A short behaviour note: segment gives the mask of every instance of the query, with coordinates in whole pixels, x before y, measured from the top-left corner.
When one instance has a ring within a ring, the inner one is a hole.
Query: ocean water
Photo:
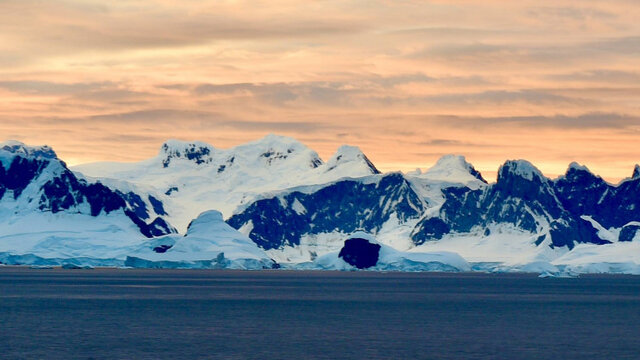
[[[76,270],[0,267],[0,359],[558,359],[640,359],[640,276],[590,276],[578,278],[540,278],[532,275],[283,271],[126,270],[110,269]]]

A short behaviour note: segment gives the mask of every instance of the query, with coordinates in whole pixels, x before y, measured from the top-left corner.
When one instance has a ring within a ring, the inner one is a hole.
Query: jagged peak
[[[541,171],[528,161],[520,159],[522,160],[509,160],[504,163],[500,168],[498,174],[498,181],[506,177],[515,176],[525,179],[530,181],[536,178],[543,180],[545,178]]]
[[[0,149],[14,154],[19,155],[26,157],[31,157],[53,159],[57,158],[56,154],[51,147],[46,145],[40,146],[30,146],[23,143],[19,141],[13,140],[7,140],[9,141],[0,142]]]
[[[169,166],[173,159],[184,159],[189,160],[197,164],[209,163],[212,159],[211,156],[215,149],[213,146],[207,143],[199,141],[186,141],[171,139],[162,144],[160,151],[160,156],[162,159],[162,163],[165,168]]]
[[[341,145],[327,163],[327,171],[330,171],[341,165],[346,164],[360,164],[364,165],[371,174],[377,174],[381,173],[369,159],[362,151],[359,147],[355,146],[347,145]]]
[[[573,170],[578,171],[583,171],[591,173],[591,171],[584,165],[582,165],[574,161],[575,162],[571,162],[568,167],[567,172],[568,173]]]
[[[638,164],[636,164],[633,171],[632,175],[632,179],[635,179],[640,178],[640,165]]]
[[[557,180],[562,179],[567,179],[571,181],[584,181],[585,178],[602,180],[600,177],[591,172],[589,168],[576,162],[570,163],[564,176],[560,176]]]

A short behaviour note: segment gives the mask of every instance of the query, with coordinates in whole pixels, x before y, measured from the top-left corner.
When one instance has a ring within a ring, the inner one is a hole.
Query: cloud
[[[568,154],[581,161],[593,159],[605,174],[627,174],[629,170],[616,162],[635,162],[640,155],[634,146],[640,139],[640,71],[640,40],[637,23],[640,11],[633,0],[608,1],[524,0],[518,2],[457,0],[411,1],[334,1],[254,0],[208,1],[136,0],[109,2],[96,0],[3,0],[0,9],[0,132],[36,143],[52,143],[63,154],[71,154],[76,161],[102,159],[138,160],[156,153],[158,144],[170,136],[202,140],[229,147],[274,131],[303,139],[325,156],[347,141],[360,146],[383,168],[412,168],[426,161],[414,154],[439,154],[460,148],[486,168],[501,163],[506,155],[533,158],[552,171]]]
[[[599,69],[595,69],[595,70],[549,75],[549,78],[553,80],[567,81],[582,82],[614,84],[637,84],[640,80],[640,73],[638,72],[617,70]]]
[[[448,94],[438,95],[408,100],[412,101],[439,104],[456,104],[460,105],[465,104],[499,104],[523,102],[540,105],[553,104],[585,104],[588,100],[567,97],[546,92],[534,90],[507,91],[503,90],[491,90],[478,93],[470,93]]]
[[[449,147],[500,147],[500,145],[494,144],[479,143],[467,141],[463,141],[452,139],[431,139],[431,140],[420,142],[416,145],[422,146],[437,147],[451,148]]]
[[[635,126],[640,126],[640,116],[612,113],[587,113],[574,116],[565,115],[543,116],[513,116],[491,117],[475,117],[443,116],[439,118],[443,121],[448,121],[463,125],[471,125],[484,124],[488,126],[499,125],[514,125],[524,127],[529,131],[533,128],[579,129],[622,129]]]
[[[90,91],[94,91],[115,86],[113,82],[105,81],[101,82],[79,83],[64,83],[36,80],[18,80],[16,81],[0,81],[0,88],[2,88],[14,92],[25,94],[48,95],[73,94]]]
[[[252,11],[240,11],[236,8],[210,2],[186,2],[182,4],[157,1],[122,3],[105,3],[74,1],[62,1],[51,3],[36,1],[13,1],[9,0],[0,5],[5,10],[0,13],[0,31],[9,40],[4,50],[25,57],[47,54],[59,54],[118,51],[137,49],[174,48],[209,44],[213,42],[226,41],[289,39],[311,39],[324,36],[335,36],[363,31],[365,26],[353,17],[347,18],[309,16],[292,9],[290,14],[277,12],[274,8],[262,12],[254,5]],[[24,53],[19,49],[28,49]]]

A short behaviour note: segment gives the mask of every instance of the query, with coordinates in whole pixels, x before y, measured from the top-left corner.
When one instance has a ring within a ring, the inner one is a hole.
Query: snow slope
[[[267,255],[267,254],[248,238],[225,223],[220,212],[212,210],[200,214],[189,226],[185,236],[173,235],[158,238],[147,242],[127,253],[125,265],[137,267],[190,268],[219,268],[258,269],[271,268],[276,264]]]
[[[380,247],[378,260],[376,265],[367,269],[373,271],[470,271],[471,267],[467,261],[457,254],[449,252],[402,252],[379,242],[370,234],[362,232],[356,232],[342,238],[340,242],[340,249],[345,242],[345,240],[354,238],[365,239],[370,243],[379,245]],[[331,252],[317,258],[310,262],[287,265],[295,268],[306,269],[341,270],[356,270],[356,268],[343,260],[339,255],[339,248],[338,251]]]
[[[159,154],[154,158],[136,163],[95,163],[76,166],[71,169],[89,177],[96,178],[115,187],[122,186],[122,182],[110,182],[109,179],[123,180],[155,194],[170,205],[169,220],[180,232],[184,232],[190,221],[203,211],[214,209],[221,211],[225,218],[231,216],[238,206],[249,203],[267,193],[301,185],[322,184],[346,177],[357,177],[374,174],[379,172],[357,147],[343,146],[325,163],[316,152],[294,139],[281,136],[269,135],[259,140],[228,149],[218,149],[206,143],[171,140],[162,145]]]
[[[200,268],[264,269],[281,264],[286,268],[315,269],[353,269],[338,256],[346,238],[359,231],[381,246],[380,261],[372,270],[526,271],[554,275],[607,272],[640,274],[640,210],[640,167],[635,167],[633,176],[613,186],[580,165],[572,162],[565,175],[551,181],[526,160],[509,160],[499,169],[497,182],[489,184],[462,156],[445,155],[427,172],[381,174],[357,147],[343,146],[325,163],[314,151],[292,138],[271,135],[257,141],[223,150],[202,142],[166,141],[156,157],[137,163],[100,163],[81,165],[70,171],[49,146],[31,147],[15,141],[0,143],[0,262],[10,264]],[[184,236],[174,234],[173,224]]]

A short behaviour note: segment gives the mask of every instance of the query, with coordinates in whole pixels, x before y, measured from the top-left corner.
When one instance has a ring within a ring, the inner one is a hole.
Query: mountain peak
[[[535,179],[544,179],[544,176],[540,170],[527,160],[508,160],[501,166],[498,172],[498,181],[503,178],[515,176],[531,181]]]
[[[301,142],[291,137],[269,134],[260,139],[237,146],[228,150],[230,152],[246,159],[250,159],[255,162],[256,156],[260,163],[268,165],[269,167],[276,166],[280,166],[284,164],[297,164],[304,168],[315,168],[323,163],[316,152]]]
[[[640,165],[638,164],[636,164],[634,168],[633,174],[632,175],[632,179],[635,179],[640,178]]]
[[[570,163],[567,170],[567,173],[571,171],[571,170],[584,171],[589,172],[590,174],[590,170],[585,166],[578,163],[574,161],[575,162]]]
[[[296,139],[291,137],[273,134],[269,134],[261,138],[238,146],[235,148],[242,148],[266,150],[272,149],[276,152],[283,152],[290,153],[305,150],[311,150],[306,145]]]
[[[211,155],[216,150],[209,144],[198,141],[193,141],[189,142],[171,139],[166,141],[161,147],[160,154],[162,161],[163,167],[167,168],[174,159],[185,159],[193,162],[199,165],[204,163],[208,163],[212,161]]]
[[[270,133],[257,140],[253,141],[253,143],[266,143],[273,144],[271,143],[292,144],[301,144],[301,142],[296,139],[292,137],[281,135]]]
[[[597,177],[596,175],[591,172],[589,168],[576,162],[571,162],[573,163],[570,163],[565,174],[565,177],[568,178],[585,177],[585,176],[594,178]]]
[[[358,166],[358,164],[371,174],[379,174],[380,172],[375,166],[361,150],[358,146],[343,145],[338,148],[335,154],[331,157],[327,163],[327,171],[330,171],[338,167],[348,164],[351,166]]]
[[[564,180],[575,183],[578,182],[593,182],[591,181],[603,182],[602,178],[596,175],[590,171],[587,167],[576,162],[572,162],[568,167],[566,172],[564,176],[560,176],[555,182]]]
[[[0,149],[17,155],[21,155],[25,157],[38,157],[50,159],[54,159],[58,157],[51,147],[46,145],[40,146],[29,146],[19,141],[13,140],[8,140],[0,143]]]
[[[469,184],[478,181],[485,183],[487,182],[478,171],[468,162],[464,156],[450,154],[442,156],[435,165],[419,176],[436,181],[443,181],[453,183]]]

